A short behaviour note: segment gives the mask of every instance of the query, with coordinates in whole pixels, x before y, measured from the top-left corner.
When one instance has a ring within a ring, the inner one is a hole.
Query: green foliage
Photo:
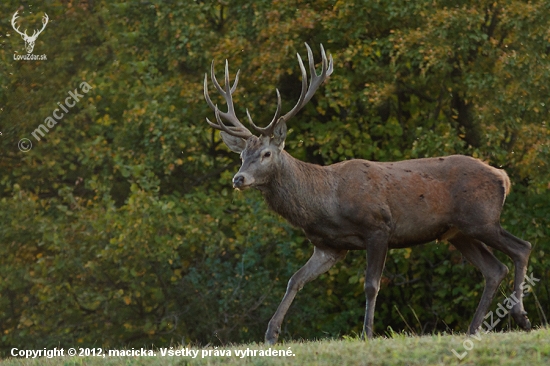
[[[298,158],[323,165],[356,157],[384,161],[460,153],[474,156],[506,170],[515,184],[504,208],[502,223],[510,232],[534,243],[529,272],[545,280],[549,277],[550,193],[549,105],[550,97],[550,3],[544,0],[487,2],[447,1],[265,1],[93,2],[53,1],[22,9],[22,29],[39,23],[44,10],[51,21],[37,40],[34,53],[48,55],[47,61],[15,61],[12,54],[24,52],[22,39],[13,32],[9,19],[21,3],[10,0],[1,2],[0,49],[0,348],[88,345],[120,346],[165,345],[175,342],[206,344],[261,340],[268,321],[282,297],[289,277],[307,260],[313,249],[301,233],[269,211],[257,192],[233,192],[230,185],[239,162],[203,120],[213,116],[203,99],[203,79],[213,58],[219,75],[225,58],[229,60],[232,78],[240,67],[242,74],[235,100],[238,115],[244,118],[247,107],[258,125],[270,120],[275,108],[275,88],[280,89],[285,110],[291,108],[299,94],[300,79],[295,54],[306,52],[302,42],[309,42],[317,55],[319,42],[334,56],[335,73],[290,125],[286,150]],[[375,329],[381,335],[388,329],[413,331],[418,334],[441,330],[466,330],[483,288],[482,276],[446,243],[440,243],[390,252],[378,301]],[[283,325],[283,338],[315,338],[359,333],[362,325],[364,252],[356,252],[300,292]],[[39,142],[31,134],[83,80],[93,87]],[[550,293],[547,281],[541,281],[524,300],[533,324],[544,324],[550,312]],[[21,137],[32,140],[33,150],[23,154],[16,146]],[[510,292],[512,275],[502,287],[503,295]],[[507,257],[498,255],[510,269],[514,266]]]

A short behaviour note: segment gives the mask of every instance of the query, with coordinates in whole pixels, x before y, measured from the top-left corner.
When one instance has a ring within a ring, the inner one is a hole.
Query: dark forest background
[[[388,161],[453,154],[468,154],[507,171],[514,185],[503,212],[503,227],[534,245],[528,271],[541,280],[525,298],[525,305],[534,326],[545,325],[550,312],[550,143],[550,2],[543,0],[522,1],[398,0],[356,1],[338,0],[176,1],[4,1],[0,2],[0,307],[0,349],[86,345],[107,347],[260,341],[293,272],[306,262],[313,249],[302,233],[268,210],[258,191],[234,192],[230,182],[239,165],[238,155],[230,152],[204,119],[215,117],[203,99],[203,80],[213,58],[220,77],[227,58],[233,78],[238,68],[242,74],[234,102],[243,121],[247,107],[257,124],[269,122],[276,107],[275,88],[279,88],[286,111],[296,103],[301,83],[296,53],[306,56],[304,41],[311,45],[318,61],[320,42],[334,58],[334,73],[303,111],[290,122],[286,150],[299,159],[323,165],[354,158]],[[390,251],[375,314],[376,335],[397,331],[421,334],[443,331],[466,331],[484,286],[481,274],[447,243],[433,243],[420,247]],[[300,292],[283,324],[282,339],[312,339],[360,333],[364,309],[363,277],[366,253],[357,251]],[[83,81],[93,87],[39,142],[31,135]],[[18,9],[20,29],[41,29],[44,11],[50,22],[37,40],[33,54],[47,54],[47,61],[15,61],[14,55],[26,54],[23,41],[9,23]],[[512,273],[505,280],[494,304],[511,294]],[[27,137],[34,145],[29,152],[20,152],[17,141]],[[498,329],[516,329],[507,318]],[[512,271],[513,263],[498,252],[498,256]]]

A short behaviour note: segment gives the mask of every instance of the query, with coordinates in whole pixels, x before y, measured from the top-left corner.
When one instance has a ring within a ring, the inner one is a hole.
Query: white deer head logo
[[[13,28],[17,33],[21,35],[21,36],[25,42],[25,48],[28,54],[32,53],[35,43],[37,38],[45,28],[47,24],[49,19],[45,12],[42,20],[43,26],[40,31],[34,30],[32,36],[28,36],[26,33],[27,29],[23,32],[19,31],[19,27],[16,27],[15,23],[17,18],[18,11],[16,11],[12,18],[11,23]]]

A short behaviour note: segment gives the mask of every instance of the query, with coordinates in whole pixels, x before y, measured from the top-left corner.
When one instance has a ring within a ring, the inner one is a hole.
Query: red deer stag
[[[532,244],[514,236],[502,228],[499,222],[504,200],[510,189],[510,182],[506,173],[473,158],[459,155],[392,162],[378,162],[356,159],[325,166],[319,166],[295,159],[284,150],[288,121],[309,101],[322,83],[333,71],[332,56],[328,60],[321,44],[322,70],[320,75],[316,73],[312,51],[306,43],[311,79],[307,85],[307,74],[299,53],[298,60],[302,75],[301,94],[297,103],[291,111],[281,117],[281,98],[277,89],[277,111],[268,126],[263,128],[256,126],[247,110],[248,122],[260,136],[255,136],[237,119],[232,98],[238,83],[239,71],[232,86],[230,83],[227,60],[225,66],[225,88],[221,87],[214,74],[214,61],[211,67],[211,78],[215,87],[227,103],[228,112],[220,111],[208,95],[207,74],[204,81],[204,95],[207,103],[214,111],[217,123],[206,119],[210,126],[221,131],[221,136],[226,145],[241,156],[242,166],[232,180],[234,188],[243,190],[252,186],[261,191],[270,208],[304,231],[314,246],[313,254],[306,264],[290,278],[285,295],[269,323],[265,336],[266,343],[273,344],[277,341],[283,319],[298,291],[306,284],[328,270],[350,250],[366,250],[367,265],[364,286],[366,305],[363,333],[372,339],[375,304],[388,249],[409,247],[437,240],[448,240],[475,266],[482,272],[486,286],[468,331],[473,335],[481,325],[499,285],[508,272],[508,268],[498,260],[487,246],[500,250],[511,258],[515,267],[514,290],[520,301],[511,309],[512,317],[521,328],[529,330],[531,325],[524,310],[522,299],[522,286]]]

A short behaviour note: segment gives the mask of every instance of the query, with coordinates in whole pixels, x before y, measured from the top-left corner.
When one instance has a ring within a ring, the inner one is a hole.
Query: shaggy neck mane
[[[270,182],[266,185],[260,188],[270,208],[282,216],[295,226],[305,228],[325,214],[335,190],[335,180],[332,173],[323,167],[298,160],[283,150],[281,156],[281,164],[278,171],[274,172]]]

